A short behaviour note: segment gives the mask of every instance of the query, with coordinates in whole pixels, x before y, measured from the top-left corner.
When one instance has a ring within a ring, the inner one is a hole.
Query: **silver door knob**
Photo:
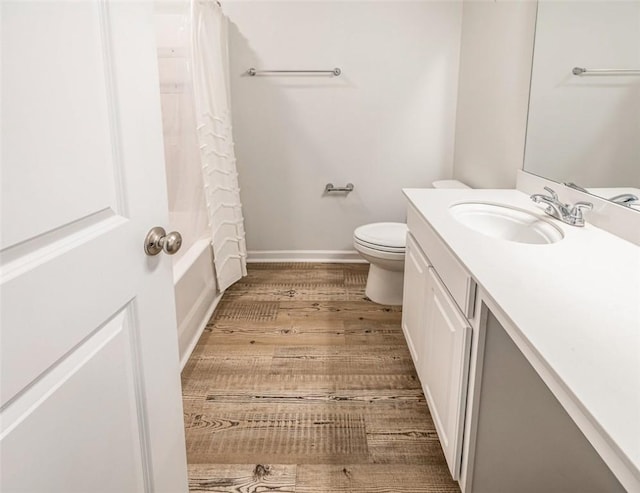
[[[145,239],[144,250],[147,255],[154,256],[164,250],[165,253],[172,255],[179,251],[182,244],[182,239],[181,234],[175,231],[167,234],[164,228],[160,227],[155,227],[150,230]]]

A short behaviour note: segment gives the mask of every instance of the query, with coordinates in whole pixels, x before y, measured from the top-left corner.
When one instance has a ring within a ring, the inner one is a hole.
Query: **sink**
[[[548,244],[560,241],[564,236],[562,231],[550,221],[528,211],[499,204],[479,202],[458,203],[450,207],[450,212],[457,221],[469,228],[486,236],[514,242],[532,244]]]

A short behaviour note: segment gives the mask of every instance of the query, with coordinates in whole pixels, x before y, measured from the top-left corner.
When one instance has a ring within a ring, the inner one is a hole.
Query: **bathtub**
[[[188,18],[188,2],[155,2],[156,12],[155,20],[158,49],[158,68],[160,83],[169,219],[169,231],[179,231],[183,237],[182,249],[172,257],[180,357],[182,368],[186,363],[219,300],[214,273],[211,248],[209,242],[208,214],[205,199],[205,192],[200,161],[200,151],[195,123],[193,95],[190,91],[188,63],[188,49],[190,38],[185,27]]]
[[[217,290],[213,267],[213,256],[210,244],[206,238],[195,241],[175,262],[173,267],[180,359],[182,369],[185,365],[221,297]]]

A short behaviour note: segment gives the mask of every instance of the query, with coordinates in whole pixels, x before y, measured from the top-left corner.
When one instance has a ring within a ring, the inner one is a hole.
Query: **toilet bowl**
[[[370,265],[365,292],[366,296],[374,302],[387,305],[402,305],[402,300],[404,265],[407,225],[403,223],[385,222],[364,225],[355,229],[353,237],[354,247]]]
[[[363,225],[355,229],[353,236],[353,243],[355,248],[364,259],[368,261],[370,265],[365,292],[366,296],[373,302],[388,305],[402,305],[403,293],[405,249],[406,245],[407,225],[403,223],[386,222]],[[457,180],[442,180],[433,182],[433,188],[470,188]]]

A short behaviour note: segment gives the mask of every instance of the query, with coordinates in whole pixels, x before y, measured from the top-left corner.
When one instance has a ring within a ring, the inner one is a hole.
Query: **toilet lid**
[[[406,245],[407,225],[404,223],[385,222],[381,223],[374,223],[361,226],[355,229],[354,234],[355,239],[375,246],[391,248],[395,250],[400,249],[404,249]]]
[[[373,251],[380,252],[390,254],[400,255],[403,259],[406,251],[405,247],[393,247],[383,246],[377,245],[360,240],[354,237],[354,246],[359,252],[362,248],[369,249],[364,251],[367,252],[368,250],[370,254],[372,250]]]

